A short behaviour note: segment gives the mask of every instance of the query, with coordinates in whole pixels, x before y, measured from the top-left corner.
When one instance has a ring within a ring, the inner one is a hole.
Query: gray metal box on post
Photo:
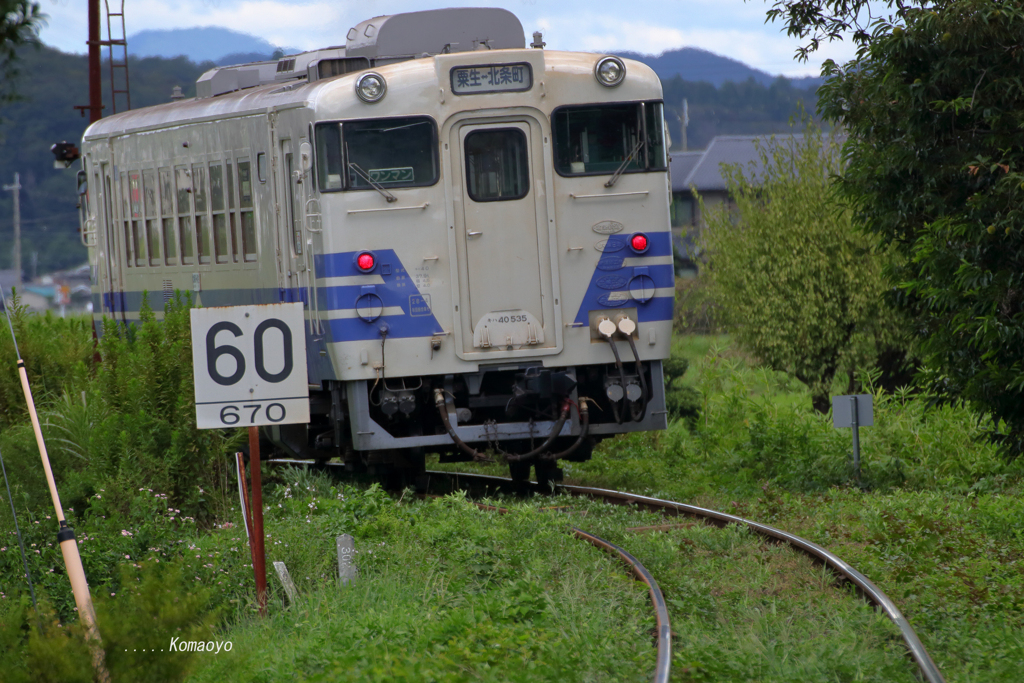
[[[851,427],[852,431],[854,469],[856,479],[859,483],[861,478],[859,436],[859,427],[873,426],[873,416],[872,397],[869,393],[861,395],[852,395],[834,396],[832,400],[834,427],[839,428]]]

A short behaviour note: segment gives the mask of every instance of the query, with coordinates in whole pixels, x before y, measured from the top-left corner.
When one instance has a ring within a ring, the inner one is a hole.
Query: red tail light
[[[632,236],[631,241],[631,245],[634,250],[638,252],[646,251],[649,245],[648,238],[643,234],[638,233]]]
[[[361,253],[357,259],[357,266],[364,271],[369,271],[373,269],[375,265],[375,260],[372,254],[368,253]]]

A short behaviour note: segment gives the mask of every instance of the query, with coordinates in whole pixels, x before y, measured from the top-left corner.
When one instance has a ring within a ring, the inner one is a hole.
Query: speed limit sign
[[[309,407],[303,308],[301,303],[275,304],[191,309],[191,322],[197,428],[203,429],[267,425],[309,422]]]

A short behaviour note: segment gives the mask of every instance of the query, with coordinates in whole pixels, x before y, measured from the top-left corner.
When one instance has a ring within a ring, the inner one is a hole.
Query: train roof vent
[[[196,88],[197,98],[204,99],[250,87],[254,87],[263,83],[273,83],[277,62],[258,62],[250,64],[215,68],[202,74],[196,82]]]
[[[197,81],[197,97],[202,99],[257,86],[308,78],[311,82],[334,75],[369,68],[368,60],[361,58],[350,60],[345,59],[345,48],[340,46],[333,47],[286,56],[278,60],[214,68],[203,74]],[[321,68],[316,67],[321,64],[325,65]],[[329,62],[339,62],[333,65]]]
[[[386,59],[399,59],[444,53],[473,51],[479,49],[500,49],[525,48],[525,37],[521,23],[515,15],[506,10],[498,8],[447,8],[377,17],[360,23],[347,33],[346,55],[350,57],[366,57],[377,63]]]

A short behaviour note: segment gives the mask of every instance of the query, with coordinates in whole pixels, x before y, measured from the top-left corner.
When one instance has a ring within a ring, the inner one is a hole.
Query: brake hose
[[[584,440],[589,432],[589,415],[587,403],[588,399],[584,397],[580,397],[579,410],[581,429],[580,433],[575,442],[562,452],[542,455],[542,459],[547,460],[556,461],[574,453]]]
[[[626,384],[624,370],[616,344],[611,335],[605,338],[611,347],[615,360],[615,364],[620,376],[620,385],[623,393],[623,397],[620,401],[624,399],[626,395]],[[611,402],[613,414],[617,424],[623,424],[623,418],[619,410],[618,401],[613,401],[609,398]]]
[[[635,422],[641,422],[645,417],[650,397],[648,385],[646,381],[644,370],[640,361],[636,346],[631,334],[626,337],[633,354],[637,371],[641,385],[642,392],[641,403],[641,407],[639,413],[635,413],[631,404],[631,416]]]
[[[517,462],[533,458],[545,452],[554,441],[560,433],[570,413],[571,404],[567,399],[563,404],[559,418],[555,423],[549,436],[546,441],[536,448],[524,454],[513,454],[505,452],[499,448],[499,452],[506,456],[507,460],[511,462]]]
[[[495,462],[491,458],[471,447],[462,440],[456,433],[450,423],[446,409],[444,393],[442,389],[435,389],[435,404],[437,407],[443,424],[453,442],[465,453],[471,457],[474,461],[483,462]]]

